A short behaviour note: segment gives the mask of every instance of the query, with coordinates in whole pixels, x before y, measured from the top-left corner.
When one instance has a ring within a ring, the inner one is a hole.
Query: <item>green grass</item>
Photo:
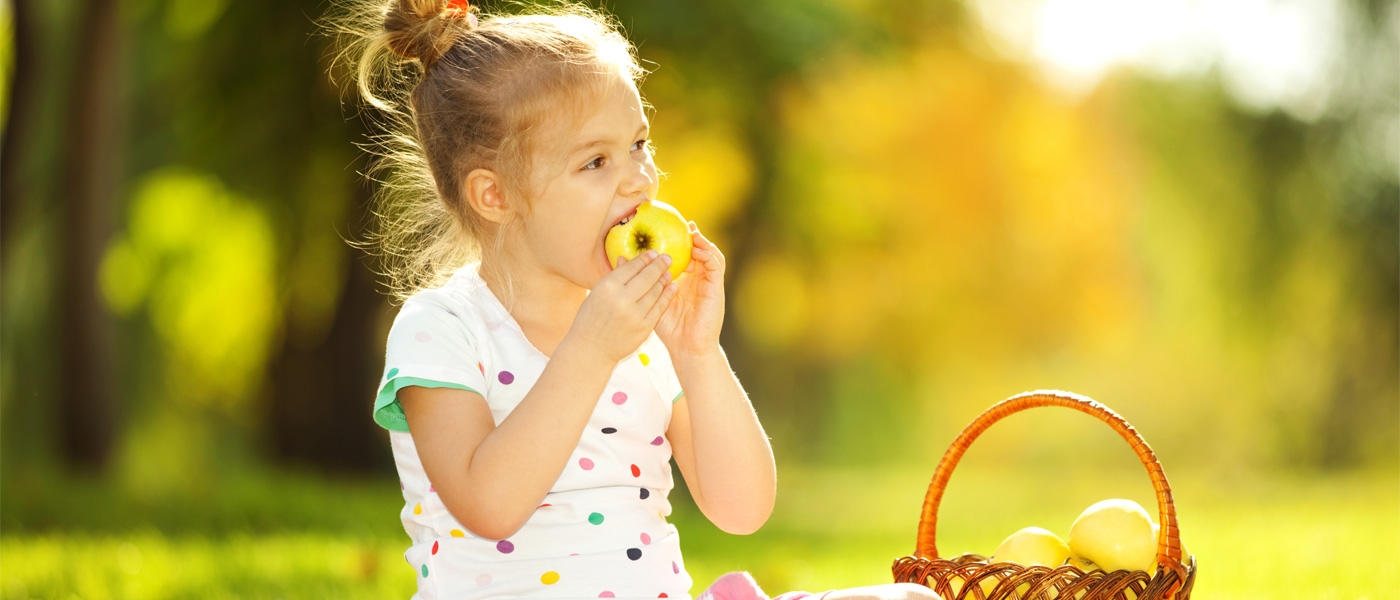
[[[393,481],[330,481],[299,474],[240,473],[185,490],[145,493],[116,484],[38,478],[10,468],[0,494],[0,598],[122,599],[211,598],[407,598],[412,594],[415,576],[401,556],[407,541],[396,520],[400,496]],[[1326,478],[1172,477],[1184,539],[1201,564],[1196,598],[1387,598],[1400,586],[1400,483],[1391,472]],[[784,468],[776,514],[761,532],[744,538],[722,534],[679,498],[674,519],[681,531],[687,563],[699,586],[728,570],[750,570],[769,592],[864,585],[889,581],[889,563],[911,551],[928,471],[916,469],[854,470]],[[1070,478],[1054,472],[997,472],[967,468],[954,475],[940,515],[939,541],[941,553],[989,552],[1004,535],[1026,525],[1040,525],[1064,535],[1080,508],[1105,497],[1131,497],[1153,510],[1151,491],[1140,472]]]

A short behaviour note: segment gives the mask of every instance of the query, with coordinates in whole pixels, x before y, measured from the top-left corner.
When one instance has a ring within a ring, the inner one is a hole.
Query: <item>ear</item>
[[[467,175],[464,187],[466,195],[466,200],[471,209],[488,221],[499,224],[506,222],[513,211],[506,201],[501,184],[500,176],[490,169],[478,168],[473,170]]]

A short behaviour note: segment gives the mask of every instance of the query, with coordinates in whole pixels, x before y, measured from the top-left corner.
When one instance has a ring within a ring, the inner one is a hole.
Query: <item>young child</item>
[[[371,24],[361,38],[360,90],[398,126],[382,148],[398,178],[384,199],[381,241],[402,306],[389,333],[385,371],[372,414],[389,435],[406,502],[400,516],[413,543],[404,555],[416,574],[419,598],[688,598],[693,583],[684,566],[676,529],[667,522],[673,457],[700,511],[723,531],[747,535],[766,522],[775,501],[775,466],[768,440],[718,341],[725,308],[725,257],[692,221],[693,261],[674,283],[667,272],[672,258],[652,252],[611,265],[603,251],[606,233],[657,193],[658,174],[647,139],[648,123],[637,85],[643,74],[631,46],[604,16],[569,4],[540,14],[481,18],[462,0],[382,0],[358,13]],[[828,592],[825,598],[937,598],[925,588],[904,584]],[[745,574],[730,574],[702,594],[702,599],[767,599]]]

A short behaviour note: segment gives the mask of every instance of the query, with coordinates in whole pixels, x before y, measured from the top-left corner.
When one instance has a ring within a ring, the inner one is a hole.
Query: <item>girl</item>
[[[667,522],[673,457],[702,513],[724,531],[747,535],[766,522],[775,501],[775,466],[767,438],[718,341],[725,307],[723,255],[692,221],[693,261],[674,283],[668,275],[671,257],[650,253],[610,265],[603,248],[607,231],[657,194],[658,174],[647,139],[648,123],[637,85],[643,74],[632,48],[608,20],[582,7],[565,6],[537,15],[481,18],[462,0],[391,0],[363,8],[361,23],[360,89],[370,102],[396,116],[396,132],[382,139],[396,182],[390,186],[380,239],[402,307],[388,336],[386,368],[373,409],[375,421],[388,430],[406,502],[400,516],[413,543],[405,555],[417,576],[419,598],[589,597],[687,598],[693,582],[684,567],[676,529]],[[937,598],[925,588],[907,585],[829,592],[825,598]],[[767,598],[744,574],[731,574],[701,595],[713,598]],[[406,74],[417,81],[396,87]]]

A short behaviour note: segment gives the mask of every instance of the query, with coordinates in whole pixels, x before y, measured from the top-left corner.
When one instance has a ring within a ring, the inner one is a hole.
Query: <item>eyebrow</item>
[[[600,139],[582,144],[570,152],[569,157],[598,146],[605,145],[610,140],[604,139]],[[639,128],[637,132],[639,134],[649,129],[649,123],[644,122]]]

